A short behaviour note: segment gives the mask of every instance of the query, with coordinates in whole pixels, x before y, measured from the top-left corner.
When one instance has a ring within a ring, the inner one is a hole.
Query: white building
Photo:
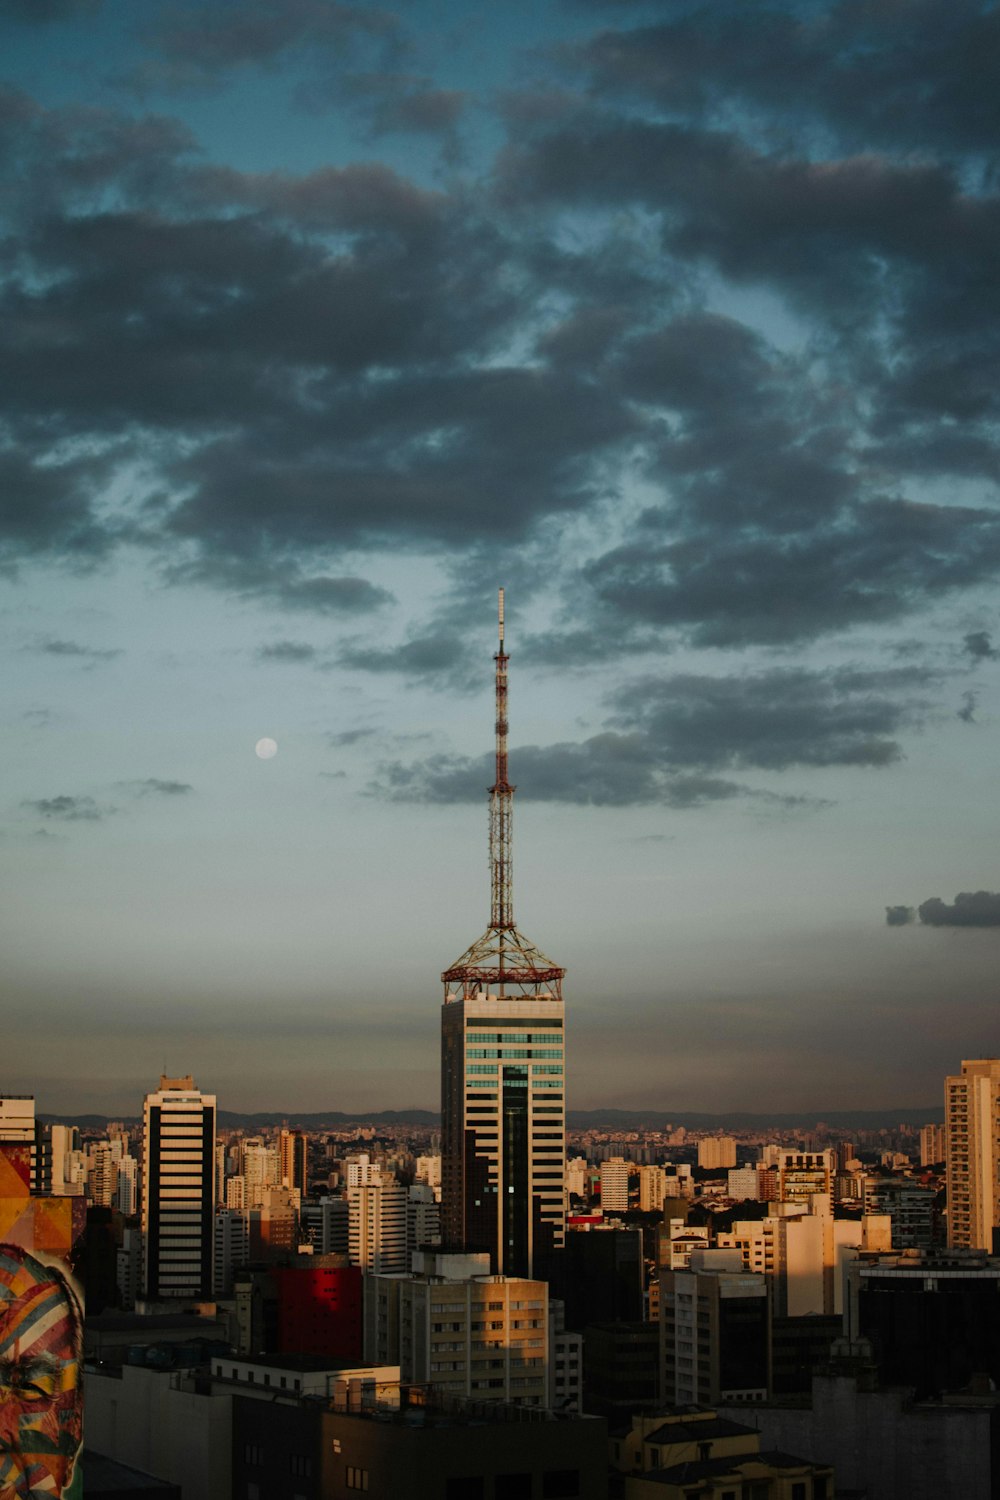
[[[962,1061],[962,1073],[945,1080],[945,1109],[948,1246],[991,1251],[994,1231],[1000,1224],[1000,1058]]]
[[[629,1206],[629,1184],[632,1164],[620,1156],[603,1161],[600,1166],[601,1205],[603,1212],[626,1212]]]
[[[144,1167],[142,1191],[142,1226],[145,1261],[143,1289],[148,1300],[213,1296],[213,1261],[214,1177],[216,1098],[199,1092],[190,1076],[179,1078],[161,1077],[158,1091],[147,1095],[144,1102]]]
[[[402,1272],[408,1270],[407,1225],[408,1192],[406,1188],[390,1175],[383,1175],[379,1179],[348,1188],[349,1232],[348,1252],[352,1264],[372,1274]]]

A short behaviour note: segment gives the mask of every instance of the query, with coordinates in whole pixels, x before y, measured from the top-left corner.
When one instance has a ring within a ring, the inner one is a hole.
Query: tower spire
[[[489,849],[491,880],[490,924],[485,934],[442,974],[447,999],[476,994],[490,995],[490,985],[496,985],[496,998],[504,998],[511,988],[536,998],[557,999],[561,997],[561,981],[565,972],[516,929],[513,914],[512,864],[512,827],[514,787],[508,779],[508,656],[505,645],[504,591],[501,587],[498,598],[498,647],[495,658],[495,781],[489,789]]]
[[[499,644],[495,657],[495,780],[490,790],[489,832],[491,883],[491,909],[490,928],[499,931],[513,930],[512,889],[512,824],[514,787],[508,780],[508,656],[505,651],[504,634],[504,591],[501,587],[498,597]]]

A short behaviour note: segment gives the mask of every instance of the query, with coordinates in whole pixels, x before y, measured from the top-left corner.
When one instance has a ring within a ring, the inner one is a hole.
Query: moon
[[[278,748],[276,741],[272,738],[268,737],[264,737],[257,741],[255,748],[255,752],[258,757],[263,760],[268,760],[272,758],[276,755]]]

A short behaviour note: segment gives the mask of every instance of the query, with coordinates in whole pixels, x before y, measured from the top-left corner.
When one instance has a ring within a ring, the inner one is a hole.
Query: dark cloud
[[[314,661],[317,656],[317,648],[307,643],[288,640],[281,640],[259,647],[256,654],[258,660],[266,662],[285,663],[301,663]]]
[[[953,904],[949,905],[939,898],[930,898],[918,907],[920,922],[926,925],[956,927],[1000,927],[1000,894],[984,891],[972,892],[961,892],[956,896]]]
[[[336,748],[350,747],[363,742],[379,735],[380,731],[369,727],[365,727],[327,734],[327,740],[331,747]]]
[[[103,0],[0,0],[0,19],[4,18],[28,25],[45,24],[56,21],[76,19],[93,15],[100,9]]]
[[[577,56],[590,73],[595,91],[644,99],[667,111],[717,119],[731,114],[735,104],[759,127],[770,121],[805,128],[816,141],[824,132],[842,141],[917,150],[965,148],[992,154],[1000,131],[1000,107],[993,84],[1000,61],[1000,22],[994,7],[980,0],[918,0],[907,6],[905,45],[900,45],[898,8],[891,4],[860,5],[851,0],[809,11],[796,3],[767,3],[748,8],[734,0],[709,5],[664,7],[668,15],[656,24],[604,31],[584,45]]]
[[[90,796],[74,796],[62,794],[55,797],[23,801],[22,806],[47,819],[71,822],[83,821],[94,822],[102,820],[116,811],[114,807],[101,807]]]
[[[111,660],[123,654],[122,649],[96,649],[76,642],[54,638],[48,638],[24,649],[54,656],[80,659],[92,663]]]
[[[645,678],[630,683],[615,694],[616,724],[628,730],[642,730],[661,761],[670,766],[697,766],[705,770],[728,768],[783,770],[791,766],[885,766],[901,758],[901,749],[894,735],[924,715],[930,705],[924,695],[935,679],[929,671],[913,667],[872,672],[847,668],[825,671],[786,669],[738,676],[714,677],[684,674],[666,678]]]
[[[886,923],[890,926],[898,926],[907,925],[913,922],[915,918],[915,910],[911,907],[898,905],[886,907]]]
[[[957,717],[965,723],[975,723],[975,712],[978,706],[978,694],[970,690],[962,694],[962,705],[957,711]]]
[[[202,89],[220,86],[229,70],[247,66],[272,68],[293,58],[343,67],[353,58],[360,43],[375,42],[382,56],[394,57],[400,45],[398,23],[392,14],[372,6],[339,4],[336,0],[218,0],[210,7],[189,2],[167,5],[145,28],[145,39],[155,57],[136,71],[132,79],[138,86],[181,89]]]
[[[164,567],[164,576],[170,584],[204,583],[220,586],[246,600],[266,602],[291,612],[301,611],[330,615],[351,616],[369,613],[392,601],[392,593],[364,579],[350,576],[309,576],[298,564],[237,557],[203,550],[194,562],[171,562]]]
[[[994,660],[1000,657],[1000,653],[992,647],[990,633],[981,630],[965,634],[963,646],[965,653],[974,661],[987,660]]]
[[[345,99],[353,102],[366,118],[369,136],[373,140],[393,133],[439,136],[453,160],[459,153],[459,123],[467,105],[468,95],[465,91],[436,87],[431,78],[412,74],[411,73],[354,73],[330,81],[328,103],[342,104]],[[321,88],[307,86],[303,97],[318,107],[323,101]]]
[[[718,771],[784,771],[791,767],[885,767],[902,757],[896,734],[929,711],[923,694],[936,680],[926,669],[910,668],[870,671],[847,668],[822,672],[789,669],[731,677],[684,676],[637,679],[615,692],[613,703],[617,713],[604,731],[578,743],[516,747],[510,759],[520,795],[528,799],[610,806],[661,804],[680,808],[744,797],[787,807],[816,807],[817,799],[777,794],[720,777]],[[381,766],[372,790],[390,799],[441,802],[477,800],[492,781],[492,758],[435,755],[414,763],[390,762]]]
[[[156,778],[149,778],[130,784],[138,796],[159,796],[172,797],[183,796],[193,792],[194,788],[189,784],[173,780],[164,780]]]
[[[387,648],[350,643],[343,648],[338,657],[339,664],[352,669],[378,673],[397,673],[412,682],[429,682],[461,688],[475,686],[481,680],[481,665],[467,640],[452,630],[438,629],[429,633],[414,637],[395,647]]]

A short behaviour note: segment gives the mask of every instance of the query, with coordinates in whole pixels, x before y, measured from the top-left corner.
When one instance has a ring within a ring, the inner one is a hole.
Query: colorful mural
[[[81,1468],[77,1461],[82,1445],[82,1298],[69,1270],[68,1261],[85,1223],[85,1206],[81,1199],[32,1197],[30,1193],[31,1146],[0,1144],[0,1500],[75,1500],[83,1494]]]

